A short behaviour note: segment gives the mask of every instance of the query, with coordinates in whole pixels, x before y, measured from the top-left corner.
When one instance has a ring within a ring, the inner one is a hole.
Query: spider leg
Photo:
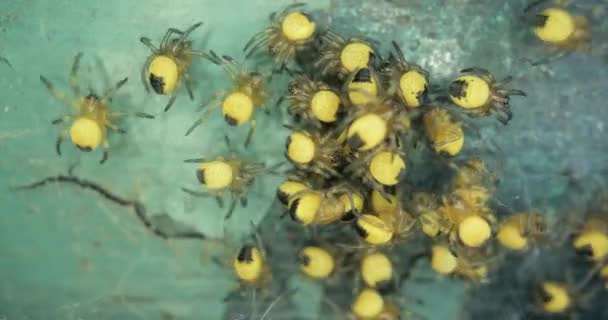
[[[100,162],[100,164],[102,164],[106,162],[108,158],[109,150],[109,143],[106,138],[103,144],[103,153],[102,158]]]
[[[194,50],[190,50],[189,52],[191,55],[200,57],[208,60],[213,63],[215,63],[212,57],[208,54],[204,52]]]
[[[209,53],[209,60],[213,63],[219,66],[220,64],[221,66],[224,62],[222,58],[216,53],[212,50],[210,50]]]
[[[74,176],[74,172],[75,170],[80,164],[81,163],[77,162],[73,164],[68,168],[68,176],[72,177]]]
[[[513,80],[513,77],[510,75],[499,81],[494,84],[495,87],[501,87],[509,83]]]
[[[511,89],[506,92],[508,96],[509,95],[524,96],[528,96],[527,95],[524,91],[516,89]]]
[[[331,70],[337,68],[340,63],[340,61],[341,60],[337,59],[330,62],[326,63],[324,68],[322,69],[321,74],[327,75],[330,71]]]
[[[318,68],[332,60],[334,60],[338,58],[338,55],[332,52],[324,52],[318,60],[314,62],[314,66]]]
[[[101,99],[101,100],[106,102],[111,100],[111,98],[121,87],[125,85],[128,80],[128,78],[124,78],[116,83],[114,87],[108,88]]]
[[[210,161],[209,160],[208,158],[192,158],[194,159],[188,159],[183,161],[186,163],[198,163]]]
[[[152,52],[157,52],[160,50],[154,46],[149,38],[145,37],[140,37],[140,42],[147,46]]]
[[[243,52],[245,52],[249,51],[250,48],[253,48],[252,45],[257,42],[259,42],[268,34],[268,30],[264,30],[254,35],[246,44],[243,49]]]
[[[185,81],[184,81],[186,89],[188,93],[190,100],[194,100],[194,97],[192,87],[192,81],[188,75],[186,73],[185,77]]]
[[[286,98],[286,96],[282,95],[276,100],[275,106],[274,108],[276,109],[280,107],[280,106]]]
[[[233,150],[231,141],[229,137],[227,136],[229,135],[224,135],[224,141],[227,148],[227,149],[232,150]]]
[[[265,320],[266,318],[270,313],[270,312],[274,307],[281,299],[285,297],[285,298],[293,295],[297,292],[298,288],[293,288],[282,293],[270,303],[266,309],[262,314],[260,318],[260,320]]]
[[[179,39],[176,43],[176,45],[183,43],[185,40],[192,32],[203,24],[203,22],[197,22],[182,33]]]
[[[59,118],[53,120],[52,123],[54,125],[63,124],[61,123],[70,122],[68,121],[72,120],[72,116],[63,116]]]
[[[255,131],[257,122],[255,118],[251,120],[251,123],[250,128],[247,135],[244,146],[247,147],[248,147],[251,142],[253,135]]]
[[[197,127],[201,125],[204,119],[204,117],[202,117],[193,123],[193,125],[186,131],[185,136],[186,136],[190,135]]]
[[[178,29],[174,28],[168,28],[160,43],[160,47],[161,47],[165,46],[168,42],[171,36],[171,35],[175,34],[182,35],[184,34],[184,32]]]
[[[503,107],[505,108],[497,109],[496,113],[496,117],[501,124],[506,125],[507,125],[510,120],[511,120],[513,116],[511,110],[507,107]]]
[[[73,93],[76,97],[80,96],[81,92],[77,75],[79,69],[80,63],[81,58],[83,54],[82,52],[78,52],[75,57],[74,60],[70,73],[69,78],[71,88]]]
[[[140,118],[153,119],[155,119],[155,116],[153,115],[142,112],[135,112],[133,115]]]
[[[247,59],[249,58],[259,51],[261,47],[266,46],[268,46],[269,48],[270,40],[268,39],[262,39],[262,40],[258,42],[253,46],[246,52],[245,59]]]
[[[134,116],[139,118],[154,119],[155,119],[155,116],[147,113],[141,112],[136,112],[132,113],[117,111],[119,112],[110,112],[109,114],[110,118],[118,118],[128,116]]]
[[[319,162],[318,165],[322,172],[323,172],[331,178],[332,177],[342,177],[342,175],[333,168],[325,163]]]
[[[78,111],[79,109],[78,105],[72,100],[68,98],[65,94],[57,90],[50,81],[43,76],[41,74],[40,79],[41,81],[45,86],[51,95],[66,105],[71,107]]]
[[[247,207],[248,203],[248,198],[244,195],[242,195],[239,199],[240,203],[242,207]]]
[[[61,145],[63,142],[64,138],[67,134],[68,133],[64,131],[59,135],[57,137],[55,146],[57,154],[60,156],[61,156]]]
[[[250,219],[250,225],[253,239],[254,239],[256,245],[262,253],[263,257],[266,258],[267,256],[267,251],[264,245],[264,243],[261,237],[260,232],[257,225],[255,225]]]
[[[560,51],[554,52],[554,54],[546,58],[538,60],[539,61],[530,61],[531,66],[538,66],[548,64],[552,62],[560,59],[567,56],[572,53],[571,51],[567,50],[562,50]]]
[[[486,69],[478,67],[470,67],[461,70],[461,73],[478,73],[482,75],[487,75],[491,73]]]
[[[524,13],[528,13],[530,11],[534,8],[543,3],[549,1],[547,0],[537,0],[532,2],[524,9]]]
[[[164,112],[167,112],[173,105],[177,97],[177,90],[175,90],[166,106],[165,105]]]
[[[225,207],[224,202],[222,198],[218,196],[216,196],[215,199],[217,204],[220,208],[224,208]]]
[[[328,30],[322,37],[321,39],[324,40],[334,47],[339,47],[343,46],[346,42],[343,38],[334,32],[330,30]]]
[[[182,187],[181,190],[186,193],[193,196],[200,197],[209,197],[210,195],[206,192],[195,191],[184,187]]]
[[[461,73],[472,73],[479,74],[485,80],[489,83],[490,83],[494,82],[494,78],[492,74],[486,69],[478,67],[469,67],[471,68],[466,68],[462,70],[461,69]]]
[[[284,66],[281,68],[285,69],[287,64],[290,57],[294,57],[296,53],[296,47],[291,47],[286,43],[285,42],[279,50],[279,54],[276,58],[278,59],[275,61]]]
[[[204,112],[202,116],[193,123],[188,129],[185,134],[185,136],[188,136],[210,116],[211,112],[217,108],[218,106],[219,105],[215,104],[213,106]],[[204,107],[205,105],[201,106]]]
[[[454,131],[450,132],[450,133],[446,138],[441,141],[436,142],[432,143],[432,145],[434,148],[438,148],[443,146],[460,139],[462,136],[458,131],[457,133],[455,129]]]
[[[127,132],[126,130],[115,125],[110,123],[106,123],[106,126],[111,129],[117,132],[118,133],[122,134],[126,134]]]
[[[407,65],[407,60],[406,62],[404,54],[403,52],[399,45],[398,45],[396,41],[393,40],[391,43],[394,49],[397,54],[397,58],[402,64]]]
[[[2,62],[9,66],[12,69],[14,69],[12,65],[8,59],[2,56],[0,56],[0,62]]]
[[[231,202],[230,206],[225,216],[225,220],[226,220],[230,219],[236,207],[237,201],[234,197]]]

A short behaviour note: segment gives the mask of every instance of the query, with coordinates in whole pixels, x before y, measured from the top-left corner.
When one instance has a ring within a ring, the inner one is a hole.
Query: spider
[[[496,237],[500,244],[511,250],[526,250],[543,240],[546,236],[546,223],[543,215],[533,212],[521,213],[509,216],[501,223]]]
[[[456,172],[452,180],[452,184],[454,188],[465,188],[476,185],[489,187],[496,183],[497,178],[493,172],[491,172],[484,160],[477,158],[471,158],[473,159],[468,159],[459,165],[453,164],[449,166]]]
[[[379,146],[387,141],[390,147],[397,149],[401,140],[409,133],[411,123],[409,114],[404,108],[400,108],[390,99],[384,98],[374,98],[364,105],[356,106],[351,114],[345,119],[345,123],[348,125],[345,136],[345,143],[350,150],[357,151],[369,151]]]
[[[360,267],[360,276],[363,282],[367,287],[377,289],[382,295],[391,292],[396,286],[396,271],[389,255],[381,252],[368,252],[361,258]]]
[[[390,210],[395,209],[398,203],[398,200],[394,190],[391,192],[380,192],[376,190],[371,190],[369,197],[369,206],[372,211],[375,212]]]
[[[298,253],[297,258],[299,267],[302,272],[309,277],[316,280],[324,280],[335,274],[336,270],[337,258],[332,249],[325,246],[309,245],[302,248]]]
[[[251,223],[253,231],[252,238],[254,239],[254,243],[249,243],[245,244],[239,249],[238,253],[233,260],[233,268],[240,282],[245,285],[255,288],[261,288],[267,286],[271,279],[271,268],[267,261],[267,252],[260,236],[255,226]]]
[[[232,319],[265,319],[271,315],[271,311],[281,299],[293,294],[298,289],[287,290],[280,294],[276,298],[272,298],[275,292],[273,284],[274,281],[273,268],[270,261],[275,258],[263,240],[260,231],[254,223],[250,222],[252,232],[249,237],[238,245],[238,249],[225,250],[223,255],[218,257],[214,257],[213,261],[221,270],[232,269],[236,279],[238,281],[230,290],[224,298],[224,302],[229,304],[225,317]],[[243,310],[241,304],[244,300],[248,300],[247,307],[248,310]],[[260,309],[259,306],[265,304],[269,299],[273,299],[267,307]],[[235,309],[233,304],[240,306]]]
[[[353,105],[358,106],[362,106],[379,99],[382,89],[380,85],[380,79],[374,70],[370,68],[362,68],[350,74],[346,79],[344,83],[343,91],[347,94],[349,102]]]
[[[321,45],[320,52],[320,58],[314,65],[321,69],[321,74],[326,75],[335,75],[342,78],[360,69],[367,68],[374,63],[374,50],[370,42],[356,38],[344,39],[332,31],[327,31],[320,38]]]
[[[234,59],[229,56],[224,55],[220,57],[215,52],[211,51],[210,58],[212,62],[223,67],[233,83],[233,88],[228,91],[219,92],[214,95],[216,97],[222,97],[222,110],[225,121],[231,126],[240,126],[250,121],[250,128],[245,141],[245,146],[249,145],[256,128],[255,110],[259,108],[266,111],[266,105],[270,96],[268,88],[268,84],[271,76],[262,74],[256,71],[248,71],[245,66],[237,63]],[[202,105],[208,108],[198,120],[186,131],[186,137],[205,120],[213,110],[220,106],[214,101],[217,99],[211,99],[211,103]]]
[[[286,7],[280,13],[274,12],[269,16],[271,24],[264,30],[255,35],[248,41],[243,50],[247,58],[264,47],[266,47],[274,62],[283,69],[289,60],[294,58],[298,52],[303,50],[309,46],[314,39],[317,25],[309,15],[297,9],[305,5],[304,3],[295,3]]]
[[[309,184],[304,177],[294,176],[292,177],[287,177],[283,183],[281,183],[277,189],[277,198],[283,205],[287,207],[289,198],[294,194],[301,191],[306,190],[310,188]]]
[[[495,222],[495,218],[492,213],[485,205],[482,207],[470,203],[469,198],[487,197],[486,190],[481,190],[477,189],[459,189],[450,194],[443,199],[443,203],[438,209],[439,214],[443,219],[444,225],[439,229],[449,230],[449,238],[452,243],[461,243],[470,248],[478,248],[484,246],[492,236],[493,228]]]
[[[349,186],[344,184],[337,184],[326,189],[318,190],[306,189],[295,193],[290,196],[288,202],[289,213],[293,220],[298,222],[303,225],[324,225],[336,222],[350,215],[357,215],[363,208],[363,196]]]
[[[286,99],[288,103],[288,111],[297,121],[301,121],[312,124],[317,128],[321,128],[325,125],[332,124],[339,120],[344,113],[344,107],[340,93],[321,81],[315,81],[304,75],[299,75],[290,84],[288,89],[289,93],[286,97],[282,97],[280,101]]]
[[[403,151],[397,151],[400,149],[394,149],[389,146],[381,146],[373,151],[360,154],[358,158],[353,160],[343,171],[355,177],[373,190],[377,192],[386,200],[390,200],[391,198],[386,189],[397,185],[404,175],[406,167],[405,154]]]
[[[417,192],[412,195],[412,201],[409,203],[420,224],[422,232],[431,238],[435,238],[441,234],[449,233],[449,224],[446,220],[446,217],[442,216],[438,209],[440,205],[440,201],[439,196],[433,193],[423,192]]]
[[[388,58],[379,68],[379,72],[387,89],[387,94],[391,96],[396,97],[407,106],[411,108],[419,107],[424,103],[427,96],[429,83],[429,73],[418,65],[406,61],[403,52],[395,41],[392,41],[393,51]]]
[[[604,213],[588,215],[581,220],[583,221],[576,221],[579,223],[575,223],[576,232],[574,234],[572,245],[576,249],[578,254],[589,260],[600,262],[608,257],[608,219]]]
[[[389,296],[373,288],[363,288],[354,298],[350,306],[350,310],[347,311],[345,316],[341,317],[347,320],[388,320],[411,319],[423,319],[425,318],[408,310],[401,312],[402,305],[407,304],[409,299],[401,296],[399,297],[393,295]]]
[[[355,230],[366,243],[373,246],[377,246],[392,245],[413,235],[417,230],[417,220],[399,204],[392,210],[365,213],[357,216],[355,223]]]
[[[349,314],[348,319],[376,319],[383,312],[385,305],[385,301],[381,294],[375,289],[365,288],[357,295],[353,302],[351,306],[351,310],[352,314]]]
[[[470,299],[480,306],[468,304],[467,309],[472,311],[465,316],[469,319],[488,319],[497,317],[513,319],[604,319],[606,314],[605,310],[606,292],[597,274],[599,270],[595,268],[590,269],[588,264],[581,263],[574,252],[563,246],[557,247],[554,243],[549,246],[542,246],[526,252],[510,253],[497,264],[498,269],[492,270],[490,281],[476,289]]]
[[[63,93],[57,90],[50,81],[41,75],[40,79],[51,95],[73,109],[77,115],[66,115],[52,121],[53,125],[65,124],[69,124],[69,129],[62,130],[58,136],[56,142],[56,153],[61,156],[61,144],[68,135],[73,143],[82,151],[89,152],[95,150],[102,144],[103,149],[103,155],[100,163],[103,164],[108,158],[109,147],[110,147],[107,137],[107,129],[123,134],[127,132],[115,124],[115,120],[121,117],[129,115],[128,113],[112,111],[110,105],[112,97],[129,79],[125,78],[119,81],[112,87],[106,90],[101,96],[91,91],[86,95],[81,92],[78,76],[78,71],[83,53],[79,52],[75,57],[70,72],[69,79],[70,85],[74,98],[70,98]],[[146,118],[153,118],[153,116],[144,113],[136,112],[135,116]]]
[[[487,247],[482,250],[459,247],[452,247],[444,243],[440,242],[432,246],[430,260],[431,268],[436,272],[442,275],[450,275],[459,276],[477,282],[488,282],[488,268],[493,257],[490,250]]]
[[[202,25],[202,22],[198,22],[184,31],[179,30],[175,28],[169,28],[166,32],[161,41],[158,48],[146,37],[141,37],[140,41],[149,48],[153,53],[147,57],[141,72],[143,82],[147,92],[151,86],[155,93],[161,95],[172,95],[164,109],[165,112],[171,108],[177,98],[178,90],[183,82],[191,100],[193,100],[192,84],[189,73],[189,69],[192,62],[192,58],[196,56],[211,60],[210,56],[206,53],[196,51],[192,49],[192,41],[187,40],[190,34],[196,29]]]
[[[574,15],[568,5],[573,1],[552,1],[553,5],[541,5],[548,0],[542,0],[531,3],[524,11],[524,15],[526,22],[530,25],[535,36],[544,43],[549,45],[552,49],[552,54],[549,58],[531,63],[535,66],[563,56],[577,50],[587,51],[591,49],[591,32],[590,25],[587,19],[583,16]]]
[[[509,104],[510,96],[514,95],[519,96],[526,96],[525,91],[514,89],[506,89],[503,87],[512,81],[511,75],[500,81],[496,81],[493,75],[487,70],[480,68],[466,68],[460,72],[466,74],[459,77],[452,82],[449,87],[449,96],[453,103],[459,106],[469,115],[475,117],[487,116],[492,113],[496,113],[496,118],[505,126],[513,117]]]
[[[487,204],[492,190],[481,183],[485,183],[485,175],[479,171],[486,170],[482,162],[475,160],[469,160],[462,166],[453,179],[452,184],[452,190],[440,198],[430,193],[415,193],[413,199],[413,207],[418,216],[424,233],[433,238],[441,234],[447,235],[451,244],[462,245],[469,248],[479,248],[485,246],[492,235],[495,222],[494,214]]]
[[[457,155],[461,152],[464,145],[465,137],[462,122],[457,120],[446,110],[442,108],[433,108],[423,114],[423,123],[425,133],[432,147],[437,154],[444,154],[452,157]]]
[[[287,139],[285,155],[299,170],[315,173],[328,179],[334,177],[342,177],[338,171],[343,159],[343,147],[336,141],[335,137],[331,134],[322,135],[315,132],[309,132],[302,130],[294,130]]]
[[[536,270],[516,270],[521,274],[526,273],[527,277],[521,279],[523,287],[532,291],[527,293],[531,297],[534,304],[528,307],[529,312],[540,315],[566,318],[570,319],[585,318],[583,314],[588,316],[593,314],[592,319],[600,313],[592,312],[600,303],[600,310],[606,310],[602,303],[606,299],[597,293],[602,293],[603,288],[599,286],[598,267],[586,267],[578,264],[576,255],[562,248],[560,252],[544,250],[544,252],[537,250],[535,257],[529,259],[538,260],[540,255],[544,261],[536,261],[535,265],[527,261],[520,268],[532,268]],[[558,254],[563,257],[551,257]]]
[[[248,203],[246,192],[253,184],[257,176],[268,173],[274,173],[274,168],[266,168],[265,164],[242,159],[234,152],[231,151],[228,155],[211,158],[198,158],[185,160],[184,163],[195,163],[199,165],[196,171],[196,176],[199,182],[207,188],[206,192],[202,192],[191,190],[186,188],[182,188],[183,191],[192,195],[201,197],[214,196],[221,209],[225,206],[222,197],[227,194],[231,196],[231,204],[224,218],[226,221],[230,218],[239,201],[242,207],[246,207]],[[230,150],[231,144],[227,136],[225,136],[225,142]]]

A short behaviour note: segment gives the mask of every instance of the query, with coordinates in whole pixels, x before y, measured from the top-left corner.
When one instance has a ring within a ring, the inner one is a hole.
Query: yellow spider
[[[100,96],[93,92],[86,94],[82,94],[77,74],[79,69],[82,53],[78,53],[75,57],[69,76],[70,84],[74,98],[71,99],[63,93],[57,90],[48,79],[41,75],[40,80],[48,90],[50,94],[74,110],[77,115],[66,115],[56,119],[52,123],[56,125],[69,123],[70,128],[62,131],[58,136],[56,142],[56,153],[61,156],[61,145],[65,137],[69,136],[72,142],[82,151],[89,152],[95,150],[101,145],[103,146],[103,155],[100,163],[102,164],[108,159],[109,143],[107,137],[107,128],[119,133],[127,133],[124,129],[120,128],[114,123],[116,119],[129,115],[129,113],[112,111],[110,105],[113,94],[117,91],[127,82],[128,78],[125,78],[117,82],[115,86],[108,89]],[[153,116],[142,113],[134,113],[135,116],[146,118],[153,118]]]
[[[392,43],[394,53],[391,53],[388,59],[379,69],[380,74],[382,75],[384,84],[387,88],[387,95],[398,97],[402,103],[411,108],[415,108],[419,107],[424,103],[427,96],[429,83],[429,73],[416,64],[407,62],[402,51],[394,40]]]
[[[442,154],[453,157],[459,154],[463,150],[465,139],[462,122],[454,118],[446,109],[435,107],[432,108],[423,115],[423,119],[424,131],[431,146],[437,154]]]
[[[344,153],[344,148],[336,141],[335,137],[331,134],[322,135],[316,132],[301,130],[297,130],[293,127],[294,131],[289,136],[286,143],[286,148],[285,155],[300,171],[315,173],[328,179],[334,177],[340,177],[341,175],[338,171],[342,165]]]
[[[251,38],[245,46],[243,50],[248,57],[263,48],[267,49],[277,65],[284,68],[289,60],[294,58],[298,52],[304,49],[314,41],[317,25],[310,16],[304,12],[296,10],[305,5],[304,3],[295,3],[288,6],[279,13],[275,12],[270,15],[270,19],[271,25]]]
[[[325,125],[330,125],[335,123],[340,120],[345,111],[340,92],[332,88],[328,85],[319,81],[315,81],[304,75],[299,75],[289,84],[288,95],[280,98],[278,105],[283,99],[287,100],[288,106],[288,113],[293,116],[296,122],[301,122],[309,123],[320,129]]]
[[[321,36],[322,44],[320,50],[320,58],[315,64],[321,71],[322,75],[336,75],[341,79],[356,71],[368,67],[374,63],[375,56],[372,44],[364,40],[356,38],[344,39],[332,31],[328,31]]]
[[[199,182],[206,187],[206,191],[202,192],[191,190],[186,188],[182,188],[183,191],[194,196],[203,197],[214,196],[220,208],[224,208],[222,197],[227,194],[231,196],[231,203],[228,211],[225,216],[226,220],[230,218],[238,202],[244,207],[248,205],[247,191],[253,184],[257,176],[267,173],[274,173],[274,168],[267,168],[264,164],[240,158],[235,152],[230,152],[228,155],[211,158],[202,158],[190,159],[183,161],[186,163],[195,163],[199,165],[196,171],[196,176]],[[225,142],[231,150],[231,145],[229,139],[225,135]]]
[[[265,111],[269,96],[268,84],[271,76],[262,74],[256,71],[248,71],[244,65],[240,65],[231,57],[224,55],[220,57],[215,52],[211,51],[210,58],[212,62],[223,67],[233,83],[233,89],[217,93],[213,96],[219,97],[223,97],[221,105],[224,118],[227,124],[231,126],[240,126],[250,122],[250,128],[245,141],[245,146],[248,146],[252,138],[256,128],[256,110],[261,109]],[[205,120],[220,104],[214,102],[217,99],[211,99],[212,101],[203,105],[208,108],[198,120],[186,131],[186,137]]]
[[[504,88],[512,79],[511,75],[498,82],[489,71],[481,68],[468,68],[461,71],[464,75],[459,77],[452,82],[449,87],[449,96],[452,101],[469,115],[475,117],[487,116],[492,113],[496,113],[496,118],[505,126],[512,118],[512,112],[510,108],[510,96],[527,96],[524,91],[516,89],[508,89]]]
[[[141,37],[140,41],[150,49],[152,53],[147,59],[142,69],[142,79],[147,92],[151,86],[155,93],[162,95],[171,95],[170,99],[164,109],[166,113],[176,101],[178,90],[183,82],[192,101],[193,96],[189,71],[190,66],[192,62],[192,58],[196,56],[211,59],[206,53],[196,51],[192,49],[192,41],[187,40],[189,35],[196,29],[202,25],[202,22],[198,22],[184,31],[173,28],[169,28],[163,37],[158,48],[146,37]]]
[[[586,17],[574,14],[569,5],[572,1],[557,0],[548,5],[544,5],[546,0],[532,2],[523,12],[535,36],[550,47],[553,55],[539,61],[533,62],[532,65],[537,65],[551,61],[577,50],[588,51],[591,49],[591,37],[592,39],[591,27]]]

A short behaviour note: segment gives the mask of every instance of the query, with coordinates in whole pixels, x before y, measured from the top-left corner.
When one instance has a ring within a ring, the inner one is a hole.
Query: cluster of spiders
[[[185,30],[169,28],[157,47],[150,38],[142,37],[140,41],[152,51],[141,70],[145,89],[170,98],[163,111],[172,108],[182,86],[194,100],[190,68],[194,58],[201,57],[224,70],[233,84],[203,105],[205,109],[185,133],[190,136],[220,106],[227,125],[250,127],[244,146],[255,143],[256,115],[259,110],[267,111],[271,99],[270,84],[274,73],[287,73],[290,78],[275,107],[286,110],[290,120],[284,154],[292,167],[284,170],[246,159],[235,152],[225,155],[185,160],[197,165],[193,179],[201,184],[201,190],[183,189],[191,195],[215,197],[221,207],[226,196],[232,200],[224,219],[230,218],[237,204],[247,206],[247,191],[254,185],[256,177],[265,174],[284,174],[287,179],[278,187],[277,198],[293,221],[284,223],[298,236],[301,247],[294,255],[297,266],[308,278],[325,283],[328,301],[332,286],[354,278],[352,299],[337,306],[350,319],[398,319],[405,315],[401,286],[416,263],[425,260],[439,276],[457,277],[477,284],[494,283],[506,274],[496,274],[507,251],[524,255],[554,243],[546,217],[536,212],[511,213],[505,217],[498,217],[492,198],[497,185],[497,175],[485,160],[463,156],[468,123],[476,118],[493,115],[505,126],[512,120],[511,97],[527,95],[522,90],[510,88],[511,76],[499,80],[489,71],[479,67],[465,68],[449,84],[438,84],[446,90],[434,90],[429,72],[421,66],[409,61],[397,42],[390,42],[390,50],[383,52],[375,42],[362,36],[344,37],[319,24],[299,2],[270,15],[270,26],[252,37],[243,50],[247,60],[267,59],[271,66],[250,68],[230,56],[195,50],[191,39],[193,32],[203,24],[198,22]],[[131,115],[153,119],[150,114],[117,112],[111,110],[111,96],[127,82],[126,77],[101,95],[81,92],[76,75],[81,57],[78,53],[70,73],[70,83],[75,99],[66,98],[42,75],[41,80],[54,96],[74,109],[76,114],[59,118],[54,123],[71,125],[57,138],[57,153],[66,136],[82,151],[91,151],[103,146],[102,164],[108,157],[107,129],[124,133],[115,123],[118,118]],[[582,47],[588,43],[590,32],[584,18],[574,16],[568,8],[555,5],[544,6],[539,1],[525,10],[534,34],[542,41],[564,52]],[[608,219],[605,211],[568,224],[569,245],[579,253],[574,259],[588,267],[590,280],[597,281],[608,278]],[[529,288],[532,298],[526,312],[536,315],[572,315],[587,311],[580,297],[592,281],[587,279],[581,287],[577,280],[553,279],[547,275]],[[254,241],[241,246],[230,261],[242,288],[265,289],[272,283],[271,250],[266,248],[257,227],[253,226]],[[437,161],[448,175],[439,188],[424,188],[408,181],[408,174],[418,170],[414,155]]]

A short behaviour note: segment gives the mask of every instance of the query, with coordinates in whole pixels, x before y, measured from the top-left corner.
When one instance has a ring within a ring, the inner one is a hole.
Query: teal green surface
[[[200,105],[214,93],[229,85],[220,69],[203,60],[194,62],[195,101],[190,101],[184,90],[169,113],[161,113],[168,98],[145,93],[139,70],[150,51],[138,41],[140,36],[148,36],[156,43],[168,27],[185,28],[200,20],[205,24],[192,35],[195,49],[208,49],[240,59],[243,43],[266,25],[268,14],[291,1],[146,0],[130,1],[15,0],[0,2],[0,55],[9,59],[14,69],[0,65],[0,177],[4,190],[0,194],[0,319],[222,319],[225,309],[224,298],[236,285],[229,258],[249,229],[249,221],[260,222],[267,213],[277,215],[274,198],[278,177],[266,176],[257,180],[247,209],[236,209],[233,218],[223,223],[224,210],[219,209],[213,199],[200,199],[184,194],[179,187],[196,187],[194,168],[181,160],[224,153],[223,134],[228,131],[234,141],[243,141],[247,128],[228,128],[218,112],[188,138],[183,135],[195,118]],[[529,54],[539,54],[521,45],[515,15],[525,1],[306,1],[336,30],[351,35],[364,34],[384,42],[394,39],[402,44],[408,58],[429,69],[438,82],[473,64],[482,65],[504,76],[512,72],[530,94],[526,103],[516,105],[514,122],[502,129],[489,120],[472,144],[483,147],[489,139],[500,145],[504,178],[499,199],[518,210],[539,207],[554,214],[577,192],[576,203],[588,198],[589,188],[604,184],[608,171],[606,128],[605,85],[608,73],[605,58],[583,58],[576,56],[554,66],[532,69],[521,64]],[[69,92],[68,71],[77,52],[84,52],[80,76],[83,85],[99,92],[126,76],[130,80],[113,101],[119,110],[143,111],[157,115],[156,120],[126,119],[127,135],[110,135],[111,148],[109,161],[100,167],[101,152],[82,153],[66,142],[59,158],[53,147],[58,130],[49,122],[70,110],[49,95],[38,78],[42,73],[62,91]],[[153,212],[169,212],[172,217],[209,236],[210,241],[164,241],[147,231],[129,208],[118,206],[89,191],[69,185],[48,185],[33,191],[9,192],[8,187],[32,182],[44,177],[64,173],[77,162],[76,173],[128,198],[138,198]],[[411,309],[429,319],[457,319],[463,287],[460,282],[436,278],[424,264],[415,275],[429,279],[403,289],[406,295],[425,301],[424,305],[411,304]],[[269,115],[260,114],[252,148],[244,154],[269,164],[283,161],[286,116],[275,110]],[[271,315],[273,319],[311,319],[332,317],[327,312],[318,314],[325,307],[321,286],[297,275],[289,279],[289,287],[299,288],[292,300],[293,313],[281,308]],[[563,173],[567,169],[577,181],[593,181],[579,191]],[[283,245],[277,234],[267,233],[265,242]],[[227,319],[242,319],[249,310],[242,312],[226,313]],[[606,22],[600,25],[600,39],[606,39]],[[226,257],[219,266],[211,260],[211,256]],[[571,85],[574,78],[585,85]]]
[[[211,238],[223,238],[223,213],[212,199],[196,199],[184,194],[179,188],[197,186],[193,165],[183,164],[183,159],[224,153],[223,136],[225,131],[240,131],[231,136],[241,142],[247,128],[232,129],[226,126],[219,112],[189,137],[184,137],[185,131],[194,121],[200,104],[213,93],[229,85],[220,69],[203,60],[194,62],[195,101],[190,101],[183,91],[170,113],[161,114],[168,98],[145,93],[139,70],[150,51],[138,41],[140,36],[149,36],[156,44],[168,27],[185,28],[200,20],[205,25],[193,34],[194,46],[200,50],[212,49],[238,58],[245,40],[266,24],[268,13],[288,2],[245,1],[238,4],[214,1],[7,1],[0,4],[1,25],[0,52],[10,60],[14,70],[4,66],[1,73],[2,101],[0,129],[0,178],[5,186],[32,182],[43,177],[66,172],[70,165],[78,163],[75,174],[97,182],[123,197],[140,199],[153,211],[169,211],[174,218],[192,225]],[[0,319],[219,319],[223,312],[222,298],[236,285],[228,263],[220,268],[209,260],[214,245],[194,241],[166,242],[151,235],[139,222],[128,208],[117,206],[93,193],[73,186],[52,184],[34,191],[18,193],[3,191],[0,195],[3,210],[0,218],[1,250]],[[128,119],[125,125],[128,135],[110,135],[110,159],[100,167],[101,152],[81,153],[69,143],[63,144],[63,157],[55,155],[54,145],[57,129],[50,124],[51,120],[70,111],[48,94],[40,82],[39,75],[45,75],[60,91],[69,92],[68,73],[76,52],[84,52],[80,74],[83,87],[101,91],[124,77],[130,79],[113,101],[117,109],[147,112],[158,115],[156,120]],[[237,209],[225,229],[237,239],[249,230],[249,221],[259,222],[272,203],[278,178],[266,177],[258,180],[247,210]],[[256,140],[274,142],[254,144],[252,152],[259,161],[276,162],[282,154],[284,134],[278,114],[260,117]],[[231,255],[235,247],[226,250]]]

